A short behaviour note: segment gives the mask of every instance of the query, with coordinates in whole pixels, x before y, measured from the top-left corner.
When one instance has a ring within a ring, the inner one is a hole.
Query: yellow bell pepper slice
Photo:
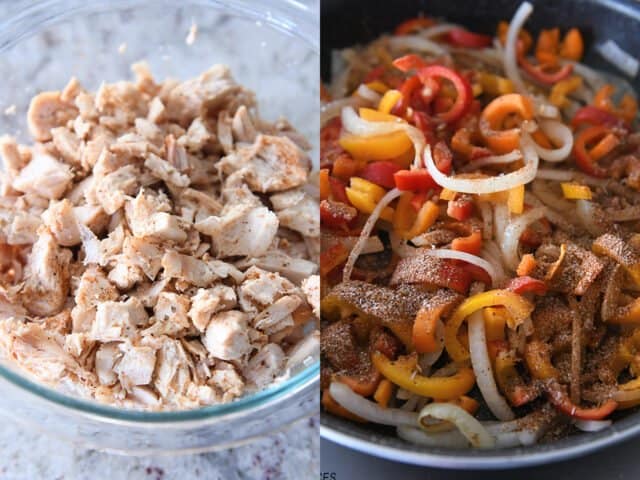
[[[406,192],[401,195],[395,208],[392,222],[395,231],[399,233],[409,230],[415,221],[417,215],[411,203],[413,196],[413,192]]]
[[[457,192],[450,190],[446,188],[443,188],[440,194],[440,199],[443,200],[448,201],[453,200],[456,198]]]
[[[372,357],[373,365],[383,376],[395,384],[411,392],[422,396],[446,400],[454,400],[470,391],[475,383],[475,377],[472,369],[468,367],[461,367],[456,374],[449,377],[428,377],[418,374],[415,369],[416,359],[415,355],[392,361],[380,352],[373,352]]]
[[[380,81],[374,81],[365,84],[368,88],[380,94],[384,94],[385,92],[389,90],[389,88],[387,85]]]
[[[387,193],[385,189],[374,183],[362,178],[358,177],[350,177],[350,187],[361,192],[371,195],[376,202],[378,201]]]
[[[579,200],[592,200],[592,193],[589,187],[585,185],[581,185],[573,183],[561,183],[561,187],[564,197],[568,199]]]
[[[455,361],[463,361],[469,359],[469,350],[458,340],[458,332],[464,321],[467,317],[476,311],[483,308],[493,306],[505,306],[510,315],[507,321],[509,328],[515,328],[525,320],[530,315],[534,308],[533,304],[522,296],[508,290],[500,289],[496,289],[485,292],[479,293],[468,298],[461,304],[447,321],[445,325],[445,347],[450,357]]]
[[[573,76],[558,82],[553,86],[549,95],[549,101],[558,108],[562,108],[568,105],[570,101],[565,97],[570,93],[576,90],[582,86],[582,78],[577,76]]]
[[[412,226],[408,231],[400,232],[403,239],[411,239],[423,233],[434,224],[438,217],[440,212],[439,208],[433,201],[427,201],[422,206]]]
[[[485,72],[478,72],[476,77],[481,87],[483,92],[492,96],[497,96],[515,92],[514,91],[514,87],[512,81],[506,78]]]
[[[388,134],[366,137],[349,134],[343,135],[339,140],[339,145],[356,159],[370,161],[390,159],[401,155],[411,149],[413,145],[410,139],[404,131],[397,131]]]
[[[346,194],[351,204],[359,211],[366,214],[372,214],[379,200],[375,200],[371,194],[351,188],[345,188]],[[393,209],[389,207],[385,207],[380,214],[381,219],[391,222],[393,218]]]
[[[487,341],[506,340],[505,329],[509,313],[504,307],[487,307],[483,309],[483,317],[485,324],[486,337]]]
[[[524,356],[527,367],[529,371],[534,378],[542,380],[552,378],[558,378],[559,374],[558,370],[551,364],[551,351],[549,345],[538,340],[532,340],[527,343]]]
[[[385,92],[378,105],[378,110],[383,113],[388,114],[396,104],[402,97],[402,93],[397,90],[389,90]]]
[[[380,112],[380,111],[368,108],[363,107],[359,109],[359,116],[363,119],[367,121],[376,122],[391,122],[404,123],[404,120],[394,115]]]
[[[524,207],[524,200],[525,188],[524,184],[514,187],[509,190],[508,198],[507,202],[509,211],[515,214],[522,214]]]
[[[483,94],[483,88],[481,84],[479,83],[473,83],[472,86],[472,91],[473,97],[477,97]]]

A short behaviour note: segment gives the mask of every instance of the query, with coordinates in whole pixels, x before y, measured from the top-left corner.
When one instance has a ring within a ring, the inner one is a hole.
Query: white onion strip
[[[321,110],[321,119],[320,117],[321,126],[323,126],[330,120],[335,117],[340,115],[342,111],[346,107],[352,107],[356,108],[366,106],[371,106],[373,103],[359,96],[350,96],[350,97],[338,99],[322,105]]]
[[[519,263],[518,249],[520,236],[529,225],[541,219],[545,216],[546,211],[546,207],[536,207],[514,218],[507,226],[502,239],[501,246],[503,252],[505,264],[510,268],[515,271]]]
[[[612,420],[575,420],[574,425],[580,430],[586,432],[597,432],[602,430],[612,425]]]
[[[508,153],[501,155],[494,155],[480,158],[476,160],[471,161],[468,165],[469,169],[474,169],[485,166],[490,165],[499,165],[511,163],[518,160],[522,159],[522,153],[518,148]]]
[[[529,2],[523,2],[516,11],[509,25],[504,54],[504,69],[507,76],[513,83],[515,88],[518,92],[526,94],[527,91],[519,71],[516,53],[517,41],[519,32],[534,9]]]
[[[363,227],[357,242],[350,253],[344,268],[343,275],[343,281],[349,281],[356,261],[365,246],[370,235],[383,209],[402,194],[396,187],[385,194],[376,206]]]
[[[574,178],[575,172],[568,170],[561,170],[551,169],[539,168],[536,174],[536,179],[550,180],[559,181],[563,182],[570,181]]]
[[[419,36],[429,39],[435,37],[442,35],[451,31],[455,29],[462,28],[458,25],[454,24],[438,24],[421,30],[418,32]]]
[[[493,265],[484,259],[478,256],[470,254],[466,252],[449,249],[426,249],[424,253],[431,256],[443,259],[448,259],[461,260],[479,267],[486,271],[491,278],[492,284],[494,287],[500,279],[496,270]]]
[[[493,237],[493,212],[491,206],[488,202],[478,201],[477,203],[483,222],[483,240],[491,240]]]
[[[389,39],[389,46],[393,49],[402,49],[409,50],[413,52],[429,53],[435,56],[444,56],[448,55],[447,49],[437,43],[419,35],[402,35],[400,36],[394,36]]]
[[[360,84],[357,90],[356,89],[356,94],[361,97],[375,105],[377,105],[382,97],[381,95],[364,84]]]
[[[477,419],[460,407],[450,403],[443,403],[435,402],[427,405],[418,413],[418,420],[421,427],[424,420],[435,418],[453,423],[472,445],[477,448],[492,448],[496,445],[493,437]]]
[[[418,416],[416,413],[394,408],[384,408],[377,404],[355,393],[347,385],[337,382],[332,382],[329,389],[331,396],[338,403],[343,407],[352,413],[366,420],[380,424],[396,426],[404,425],[415,426],[418,421]]]
[[[461,178],[451,177],[441,172],[436,166],[429,145],[425,147],[423,155],[426,167],[434,180],[441,186],[456,192],[478,194],[485,194],[508,190],[516,186],[529,183],[535,178],[538,167],[539,159],[529,135],[523,134],[521,141],[521,148],[523,153],[525,164],[520,170],[503,175],[495,176],[487,178],[477,179]]]
[[[483,315],[481,309],[470,315],[468,321],[468,331],[470,355],[472,365],[476,378],[477,384],[488,407],[491,411],[499,420],[506,421],[513,420],[515,415],[498,389],[494,377],[490,359],[488,353],[486,339],[485,327]]]
[[[534,142],[534,146],[539,157],[549,162],[560,162],[565,160],[571,152],[573,147],[573,135],[571,130],[563,123],[557,120],[552,120],[546,119],[539,121],[539,126],[544,133],[555,143],[562,146],[555,149],[548,149],[541,146]]]
[[[397,433],[400,438],[408,442],[418,445],[430,447],[434,447],[460,449],[469,447],[469,442],[458,429],[444,432],[429,433],[414,427],[397,427]]]

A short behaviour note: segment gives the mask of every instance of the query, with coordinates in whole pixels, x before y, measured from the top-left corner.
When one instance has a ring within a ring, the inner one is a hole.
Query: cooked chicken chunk
[[[240,311],[234,310],[219,313],[213,317],[206,330],[203,340],[204,345],[212,356],[225,360],[239,360],[252,349],[248,334],[248,316]]]
[[[90,335],[92,339],[104,342],[117,341],[122,339],[135,337],[138,330],[137,328],[146,324],[148,320],[148,316],[139,299],[131,298],[125,302],[111,301],[103,302],[98,305],[94,322],[91,329]]]
[[[289,228],[309,237],[319,237],[320,233],[320,218],[318,214],[318,202],[314,199],[302,189],[297,189],[279,193],[271,196],[270,199],[275,211],[281,226]]]
[[[191,298],[191,308],[189,312],[189,316],[194,325],[199,331],[204,332],[211,319],[212,315],[220,311],[235,307],[237,300],[235,292],[231,287],[224,285],[219,285],[208,289],[198,289],[197,293]]]
[[[253,384],[258,388],[262,388],[273,382],[274,379],[281,373],[285,360],[285,355],[281,347],[273,343],[269,343],[256,353],[249,361],[243,372],[248,382]]]
[[[71,184],[73,177],[67,165],[60,162],[51,156],[43,152],[34,152],[32,159],[19,173],[14,179],[11,186],[16,190],[26,193],[32,193],[48,199],[59,199]]]
[[[27,121],[30,134],[38,141],[47,141],[52,139],[52,130],[56,127],[64,126],[68,121],[73,119],[79,113],[74,105],[62,100],[60,92],[43,92],[37,95],[31,100],[27,115]]]

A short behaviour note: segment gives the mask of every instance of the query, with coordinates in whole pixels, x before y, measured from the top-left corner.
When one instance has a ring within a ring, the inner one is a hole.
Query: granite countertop
[[[317,417],[300,420],[283,431],[241,447],[218,452],[194,455],[174,456],[131,457],[117,456],[85,449],[53,439],[38,432],[31,431],[2,417],[3,421],[0,431],[0,480],[171,480],[175,479],[186,480],[302,480],[319,478],[319,450],[320,444]]]
[[[262,41],[260,23],[241,31],[242,39],[238,38],[226,15],[204,15],[197,18],[187,11],[175,17],[175,25],[161,24],[173,20],[162,17],[162,2],[157,2],[158,14],[152,18],[135,18],[124,14],[114,15],[114,21],[55,30],[23,41],[20,47],[4,53],[0,58],[0,67],[5,74],[0,90],[0,112],[13,104],[18,108],[15,115],[0,115],[0,131],[24,137],[24,116],[29,99],[35,91],[62,87],[73,73],[90,88],[96,88],[102,79],[112,80],[130,77],[129,64],[146,57],[159,78],[167,75],[185,77],[199,73],[206,62],[215,61],[230,64],[238,79],[255,90],[273,112],[284,113],[306,134],[316,136],[319,117],[317,108],[319,68],[317,56],[303,55],[299,45],[272,45]],[[300,420],[284,430],[244,446],[220,452],[184,456],[124,457],[88,450],[33,431],[2,416],[0,431],[0,480],[117,480],[205,479],[210,480],[302,480],[319,478],[319,433],[317,417]],[[182,40],[186,37],[190,24],[197,20],[199,29],[198,39],[191,50],[163,47],[150,52],[141,49],[155,36],[175,30]],[[295,87],[315,102],[288,102],[294,112],[282,112],[280,102],[288,98],[275,88],[279,80],[273,74],[274,64],[280,65],[279,75],[287,75],[286,67],[295,72],[287,77],[295,88],[290,94],[300,96]],[[20,8],[14,1],[0,0],[0,12],[3,16]],[[294,64],[289,57],[277,57],[278,51],[286,51],[291,55],[292,50],[299,53],[304,65]],[[208,34],[216,38],[220,46],[213,60],[207,41]],[[252,41],[276,58],[266,58],[255,50],[248,51]],[[308,0],[301,3],[317,7],[318,0]],[[127,22],[136,23],[134,28],[127,28]]]

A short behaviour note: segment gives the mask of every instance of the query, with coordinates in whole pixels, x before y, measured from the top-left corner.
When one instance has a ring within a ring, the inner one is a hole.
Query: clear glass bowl
[[[95,90],[101,82],[131,78],[130,65],[138,60],[147,60],[156,79],[193,77],[217,62],[229,65],[236,79],[256,92],[262,117],[275,120],[282,114],[313,142],[317,142],[319,101],[319,17],[315,8],[294,0],[182,0],[49,0],[11,3],[0,27],[0,70],[3,74],[0,90],[0,112],[15,105],[15,115],[0,113],[0,133],[11,133],[23,141],[28,141],[25,117],[30,99],[38,91],[62,89],[71,76],[76,76],[85,87]],[[0,363],[0,413],[86,447],[130,455],[203,451],[229,447],[280,429],[298,419],[318,411],[319,360],[315,359],[313,364],[303,367],[286,381],[232,403],[187,411],[149,412],[122,410],[65,395],[29,380],[5,363]],[[190,46],[185,41],[192,23],[198,26],[195,42]]]

